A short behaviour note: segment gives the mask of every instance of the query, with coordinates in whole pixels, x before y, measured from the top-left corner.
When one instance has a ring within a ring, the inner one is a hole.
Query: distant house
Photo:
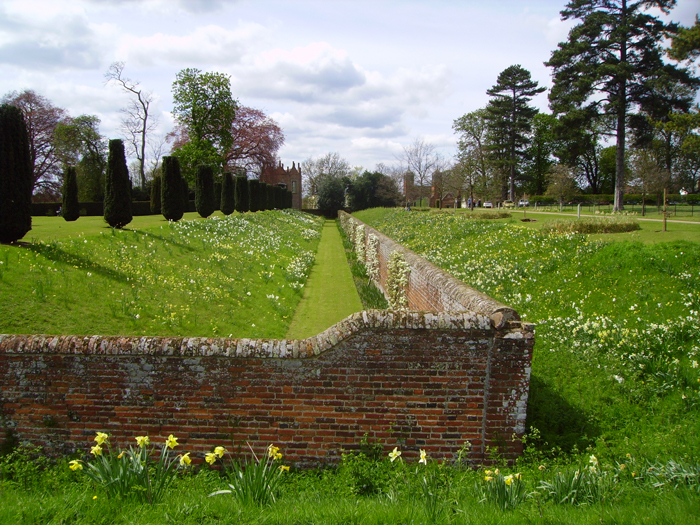
[[[296,166],[294,161],[291,168],[285,168],[281,161],[277,166],[271,165],[264,165],[259,179],[261,183],[265,183],[282,187],[288,190],[292,193],[292,207],[301,211],[302,205],[302,183],[301,168]]]

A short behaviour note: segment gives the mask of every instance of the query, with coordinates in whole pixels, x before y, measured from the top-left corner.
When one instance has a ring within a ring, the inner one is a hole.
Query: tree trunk
[[[613,212],[621,212],[624,208],[623,203],[623,199],[625,179],[625,151],[627,98],[626,89],[626,77],[624,72],[621,71],[618,92],[616,160],[616,169]],[[627,64],[627,37],[626,33],[622,40],[620,50],[620,64]],[[622,24],[626,32],[627,16],[627,0],[622,0]]]

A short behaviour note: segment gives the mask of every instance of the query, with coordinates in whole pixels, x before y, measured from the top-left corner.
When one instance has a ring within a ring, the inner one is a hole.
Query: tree
[[[223,175],[220,208],[222,213],[228,216],[236,210],[237,201],[235,187],[239,182],[235,181],[231,172],[225,172]]]
[[[54,132],[55,155],[65,170],[69,166],[75,166],[78,186],[79,190],[78,195],[79,200],[90,202],[99,202],[104,200],[105,176],[107,161],[107,143],[104,137],[99,132],[100,119],[94,115],[81,115],[74,118],[68,117],[57,125]]]
[[[672,39],[672,43],[671,47],[667,52],[668,56],[673,59],[678,61],[685,60],[692,60],[697,59],[700,55],[700,16],[696,15],[695,24],[689,28],[680,28],[677,33]]]
[[[176,122],[187,132],[189,151],[183,152],[198,161],[195,167],[199,164],[212,164],[221,169],[233,142],[232,128],[238,106],[231,94],[229,76],[219,73],[204,73],[194,68],[180,70],[172,87],[174,104],[173,112]],[[179,156],[183,146],[173,153]],[[194,174],[186,174],[186,178],[194,178]],[[206,162],[214,157],[215,162]]]
[[[301,163],[302,175],[304,181],[303,185],[305,195],[310,196],[316,196],[318,192],[318,187],[323,177],[329,176],[335,178],[340,178],[348,176],[350,172],[350,166],[348,162],[337,153],[333,152],[325,155],[317,159],[309,158]]]
[[[246,172],[253,172],[259,176],[263,165],[275,165],[278,151],[284,143],[285,137],[279,125],[261,110],[245,106],[238,106],[232,125],[231,132],[231,146],[226,153],[225,162],[228,168],[235,171],[235,168],[242,169]]]
[[[153,177],[151,186],[150,203],[150,209],[151,213],[156,214],[161,214],[161,187],[162,175],[158,175]]]
[[[132,95],[127,106],[120,110],[122,114],[121,128],[130,147],[133,151],[139,163],[139,173],[140,187],[144,188],[146,183],[145,170],[146,147],[148,134],[152,132],[157,126],[157,120],[150,112],[150,106],[153,101],[153,94],[139,88],[139,82],[131,80],[123,75],[125,64],[121,62],[113,62],[105,75],[106,83],[113,81],[119,85],[125,91]]]
[[[65,121],[67,114],[64,109],[56,107],[46,98],[31,90],[26,90],[20,93],[16,92],[7,93],[0,102],[18,107],[22,111],[28,136],[32,169],[32,193],[46,192],[59,194],[62,185],[61,168],[59,160],[55,155],[54,132],[58,124]]]
[[[354,211],[370,208],[379,207],[394,207],[399,205],[401,201],[401,195],[394,180],[384,174],[377,172],[364,171],[361,175],[351,182],[348,187],[348,199],[349,207]]]
[[[338,177],[326,176],[321,178],[318,185],[318,209],[328,217],[336,217],[339,210],[344,207],[345,199],[345,188],[342,179]]]
[[[104,220],[112,227],[121,229],[132,220],[131,192],[131,183],[128,171],[123,141],[119,139],[109,140],[109,153],[105,180]]]
[[[697,82],[687,70],[664,62],[660,43],[666,34],[675,34],[678,28],[673,24],[666,24],[647,11],[654,6],[667,14],[675,4],[675,0],[570,0],[561,14],[563,20],[577,19],[582,22],[570,30],[567,42],[560,43],[546,64],[553,69],[554,85],[549,96],[551,108],[555,114],[567,113],[573,109],[612,115],[615,120],[616,152],[616,169],[614,211],[623,210],[623,195],[626,178],[625,165],[626,137],[629,116],[638,108],[644,110],[662,102],[667,107],[687,108],[690,102],[687,98],[673,98],[677,90],[666,88],[671,84],[694,86]]]
[[[486,108],[482,108],[466,114],[454,121],[453,128],[459,135],[458,145],[457,162],[453,170],[453,185],[467,191],[473,202],[475,198],[475,192],[478,196],[485,197],[494,193],[493,188],[494,181],[492,177],[493,170],[489,156],[488,127]]]
[[[435,149],[435,145],[427,142],[423,139],[417,137],[410,145],[403,148],[403,153],[397,158],[405,168],[405,171],[410,171],[414,177],[413,182],[418,197],[422,202],[427,196],[431,186],[432,176],[435,171],[440,169],[444,166],[444,162]]]
[[[579,191],[575,181],[575,177],[571,169],[564,165],[559,164],[551,167],[548,173],[548,183],[545,195],[555,198],[559,201],[560,205],[567,201]]]
[[[485,118],[488,124],[491,150],[501,170],[507,177],[503,185],[501,198],[515,200],[515,185],[520,176],[522,163],[527,159],[527,149],[533,119],[539,111],[528,104],[532,98],[546,89],[538,86],[537,82],[532,80],[530,72],[519,65],[514,65],[507,68],[498,75],[497,83],[486,92],[491,98],[486,108]]]
[[[214,175],[212,166],[202,165],[197,168],[195,192],[195,204],[196,210],[202,218],[207,218],[215,211],[216,207],[214,192]]]
[[[76,170],[75,167],[67,167],[64,177],[63,197],[62,208],[62,216],[67,221],[76,221],[80,215],[80,207],[78,197],[78,191]]]
[[[555,132],[557,125],[557,118],[548,114],[538,113],[533,118],[530,142],[525,152],[526,161],[524,167],[523,175],[525,192],[531,194],[542,195],[546,188],[547,173],[554,162],[554,154],[558,147]]]
[[[249,211],[250,207],[249,188],[247,177],[244,175],[237,175],[234,179],[235,210],[241,213]]]
[[[177,221],[181,219],[184,213],[182,191],[182,179],[178,157],[172,156],[164,156],[162,160],[161,195],[161,211],[166,220],[171,221]]]
[[[261,211],[263,207],[261,200],[261,191],[260,183],[258,179],[251,179],[247,181],[248,186],[249,204],[249,211],[254,212]]]
[[[18,107],[3,103],[0,107],[0,243],[10,243],[19,240],[31,230],[31,204],[33,177],[29,136],[22,111]]]

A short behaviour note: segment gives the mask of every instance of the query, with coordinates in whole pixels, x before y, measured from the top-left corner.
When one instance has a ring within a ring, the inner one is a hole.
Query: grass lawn
[[[346,261],[340,234],[335,221],[325,221],[316,257],[316,261],[306,284],[303,297],[296,310],[286,337],[290,339],[301,339],[318,334],[348,316],[364,309],[354,284],[350,270]]]
[[[271,211],[199,219],[190,214],[177,223],[170,223],[157,216],[137,217],[123,231],[106,227],[102,217],[82,217],[72,224],[55,217],[35,217],[33,229],[22,242],[14,245],[0,245],[0,292],[5,300],[0,303],[0,333],[27,333],[34,334],[259,337],[281,338],[285,335],[313,261],[321,227],[320,219],[299,212]]]

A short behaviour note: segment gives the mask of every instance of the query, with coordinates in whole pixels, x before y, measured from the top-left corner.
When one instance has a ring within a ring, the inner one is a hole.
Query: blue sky
[[[353,165],[372,169],[377,163],[393,164],[403,148],[419,137],[436,145],[447,158],[455,153],[455,137],[451,127],[454,119],[487,104],[486,90],[494,84],[499,72],[513,64],[523,65],[542,86],[551,86],[550,71],[543,65],[558,42],[565,40],[571,24],[559,20],[565,0],[355,1],[287,0],[0,0],[0,94],[32,88],[75,116],[86,113],[100,116],[102,133],[109,138],[118,138],[119,109],[125,105],[125,95],[114,86],[105,86],[103,75],[113,61],[125,61],[125,74],[155,94],[162,135],[173,129],[171,86],[177,72],[187,67],[230,74],[234,96],[243,104],[264,110],[281,125],[287,140],[279,155],[286,164],[336,151]],[[698,11],[698,0],[679,0],[669,19],[691,26]],[[534,101],[544,111],[547,107],[546,92]]]

